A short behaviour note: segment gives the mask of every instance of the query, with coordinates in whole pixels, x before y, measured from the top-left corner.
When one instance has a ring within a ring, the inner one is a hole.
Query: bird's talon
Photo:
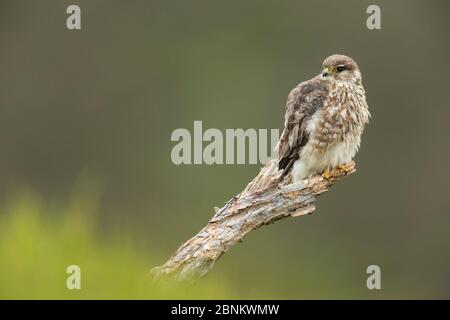
[[[329,169],[325,169],[323,173],[322,172],[322,177],[323,177],[328,180],[331,178],[331,173]]]
[[[337,168],[342,171],[346,171],[345,172],[349,171],[349,168],[351,164],[351,161],[350,163],[338,165]]]

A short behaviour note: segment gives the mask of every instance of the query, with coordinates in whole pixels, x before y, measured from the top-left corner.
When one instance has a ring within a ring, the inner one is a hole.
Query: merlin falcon
[[[278,153],[278,169],[283,170],[282,177],[292,170],[292,182],[296,183],[315,174],[322,173],[325,178],[329,178],[331,169],[342,166],[350,162],[358,150],[361,142],[361,136],[370,116],[363,86],[361,73],[355,61],[348,56],[335,54],[330,56],[323,61],[323,71],[315,77],[298,85],[288,94],[285,117],[284,130],[278,142],[276,149]]]

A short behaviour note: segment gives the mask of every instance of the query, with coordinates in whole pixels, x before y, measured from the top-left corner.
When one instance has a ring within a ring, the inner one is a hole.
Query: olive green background
[[[3,0],[0,4],[0,191],[1,207],[0,298],[115,298],[205,297],[210,298],[365,298],[450,298],[450,187],[449,100],[450,58],[448,1],[96,1],[45,1]],[[200,229],[213,213],[212,207],[219,206],[241,190],[258,172],[260,165],[174,165],[171,161],[171,132],[177,128],[193,128],[193,120],[202,120],[204,128],[282,128],[285,98],[292,87],[320,72],[322,59],[335,52],[352,56],[361,68],[372,118],[364,134],[361,149],[356,158],[358,171],[318,200],[316,214],[298,219],[287,219],[254,232],[222,258],[201,285],[183,289],[184,295],[171,294],[171,289],[136,295],[137,289],[127,287],[131,269],[139,280],[150,266],[162,263],[181,243]],[[69,292],[65,287],[65,265],[79,264],[83,273],[82,292]],[[82,10],[82,31],[68,31],[65,25],[66,7],[75,2]],[[366,267],[374,263],[382,267],[382,290],[366,289]],[[370,3],[381,6],[381,30],[366,29],[366,9]],[[97,270],[99,283],[87,265]],[[78,219],[63,220],[75,212]]]

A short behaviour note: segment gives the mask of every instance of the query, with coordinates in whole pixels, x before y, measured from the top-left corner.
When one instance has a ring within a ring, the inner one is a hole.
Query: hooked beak
[[[322,72],[322,77],[324,78],[328,76],[331,72],[331,71],[329,67],[325,68]]]

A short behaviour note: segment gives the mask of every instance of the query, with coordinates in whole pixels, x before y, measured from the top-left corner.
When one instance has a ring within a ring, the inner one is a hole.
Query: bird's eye
[[[342,66],[337,66],[336,69],[337,72],[342,72],[345,68],[345,67],[341,65]]]

